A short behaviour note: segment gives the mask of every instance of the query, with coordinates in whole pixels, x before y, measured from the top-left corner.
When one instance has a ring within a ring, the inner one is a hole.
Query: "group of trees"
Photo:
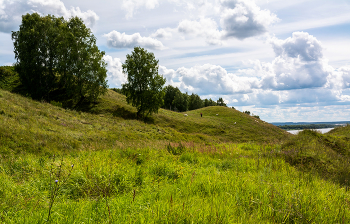
[[[80,103],[84,100],[95,101],[102,94],[106,92],[108,87],[106,79],[107,75],[106,64],[103,59],[104,53],[99,50],[96,44],[96,39],[89,28],[88,29],[80,18],[74,17],[66,21],[63,17],[57,18],[51,15],[42,17],[36,13],[23,15],[19,31],[12,32],[12,38],[14,42],[14,51],[17,62],[14,69],[18,72],[22,85],[25,87],[32,98],[36,99],[49,101],[55,99],[69,101],[71,105],[76,105]]]
[[[174,87],[170,85],[169,85],[164,88],[165,95],[164,96],[164,103],[162,107],[163,108],[176,111],[183,112],[189,110],[193,110],[205,107],[212,106],[226,106],[226,105],[221,97],[217,102],[216,102],[211,99],[206,99],[202,100],[199,95],[192,93],[193,94],[189,95],[186,93],[181,93],[181,92],[178,87]]]
[[[68,106],[77,106],[85,100],[89,102],[96,101],[98,97],[106,92],[108,87],[106,79],[107,75],[106,64],[103,58],[104,52],[99,50],[96,44],[96,39],[89,28],[88,29],[79,17],[73,17],[68,20],[50,15],[43,17],[36,13],[23,15],[19,31],[12,32],[12,39],[14,43],[14,51],[16,60],[15,69],[19,75],[20,80],[27,92],[32,98],[47,101],[56,100],[68,102]],[[211,99],[202,99],[196,94],[181,93],[178,88],[169,85],[163,89],[166,80],[163,76],[158,74],[158,63],[153,54],[140,47],[135,47],[132,53],[127,55],[123,68],[123,73],[127,75],[127,83],[123,84],[120,91],[126,95],[127,102],[131,104],[137,108],[137,115],[142,118],[158,111],[161,106],[170,110],[183,111],[192,110],[209,106],[227,106],[221,98],[216,102]]]

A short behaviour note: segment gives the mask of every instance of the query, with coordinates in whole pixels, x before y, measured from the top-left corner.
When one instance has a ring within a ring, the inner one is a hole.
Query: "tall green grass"
[[[253,117],[229,108],[219,107],[210,107],[188,112],[188,118],[179,113],[163,110],[146,122],[134,120],[135,109],[125,103],[125,97],[110,91],[98,104],[75,110],[66,109],[43,102],[38,102],[0,89],[0,223],[281,223],[350,223],[349,172],[349,128],[337,129],[326,135],[306,130],[293,138],[284,131]]]
[[[186,147],[181,154],[174,154],[166,148],[162,149],[130,147],[117,149],[108,149],[101,151],[88,150],[64,155],[62,176],[68,175],[72,163],[75,168],[66,183],[62,185],[56,200],[52,207],[51,222],[56,223],[252,223],[346,223],[350,221],[349,196],[347,189],[307,172],[300,171],[284,161],[279,155],[282,147],[270,145],[236,144]],[[0,220],[5,223],[46,223],[50,203],[50,189],[52,156],[27,154],[17,157],[1,158],[0,198]],[[173,149],[180,146],[172,144]],[[61,164],[57,160],[56,167]]]

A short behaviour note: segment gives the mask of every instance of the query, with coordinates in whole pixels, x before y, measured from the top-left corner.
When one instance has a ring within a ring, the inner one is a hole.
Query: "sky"
[[[216,100],[221,96],[229,106],[241,111],[247,110],[268,122],[297,122],[346,121],[350,120],[350,0],[295,0],[291,1],[279,0],[101,0],[97,1],[65,0],[0,0],[0,65],[11,65],[15,62],[11,32],[19,30],[22,15],[35,12],[44,16],[49,14],[68,19],[73,16],[79,16],[95,35],[99,49],[106,52],[104,59],[108,64],[107,80],[110,88],[120,88],[126,81],[126,75],[122,73],[122,64],[135,46],[140,46],[153,53],[159,61],[159,73],[165,77],[168,85],[176,86],[183,92],[199,94],[202,99],[209,98]]]

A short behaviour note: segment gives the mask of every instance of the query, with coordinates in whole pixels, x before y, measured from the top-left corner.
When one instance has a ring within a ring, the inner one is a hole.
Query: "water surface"
[[[328,132],[333,129],[335,128],[326,128],[322,129],[312,129],[322,133],[323,134]],[[301,131],[303,130],[288,130],[290,131],[286,131],[292,134],[297,134]]]

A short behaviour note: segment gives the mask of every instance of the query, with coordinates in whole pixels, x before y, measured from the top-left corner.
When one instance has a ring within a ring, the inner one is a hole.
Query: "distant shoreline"
[[[321,132],[323,134],[324,134],[334,129],[335,128],[325,128],[321,129],[311,129],[319,132]],[[286,131],[292,134],[297,134],[301,131],[303,131],[303,129],[299,130],[288,130]]]
[[[315,130],[333,128],[331,129],[341,126],[345,126],[350,123],[350,121],[338,121],[336,122],[289,122],[281,123],[283,122],[277,123],[278,122],[272,123],[272,124],[284,130],[289,131],[298,130],[311,129]]]
[[[350,121],[332,121],[328,122],[272,122],[270,123],[276,126],[291,125],[314,125],[327,124],[331,125],[329,124],[338,125],[343,125],[350,124]]]

